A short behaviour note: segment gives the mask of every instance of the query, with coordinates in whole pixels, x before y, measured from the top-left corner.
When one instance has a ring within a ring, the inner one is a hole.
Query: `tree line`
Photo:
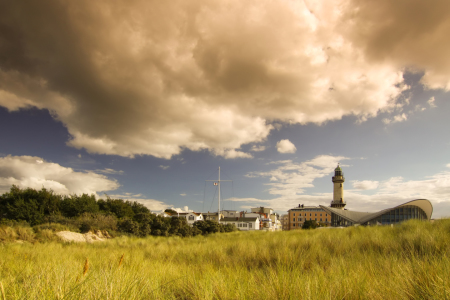
[[[229,224],[225,225],[212,221],[197,221],[191,228],[184,217],[165,217],[154,214],[146,207],[138,202],[107,198],[96,200],[95,196],[86,194],[78,195],[59,195],[50,190],[44,188],[37,190],[30,188],[21,189],[13,184],[10,191],[0,196],[0,219],[1,224],[24,223],[34,227],[65,228],[75,231],[84,232],[99,230],[107,230],[111,235],[122,234],[127,234],[142,237],[150,235],[159,236],[180,236],[185,237],[218,232],[228,232],[237,230],[235,226]]]

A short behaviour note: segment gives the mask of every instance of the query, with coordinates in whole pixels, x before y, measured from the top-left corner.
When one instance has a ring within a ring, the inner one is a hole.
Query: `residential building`
[[[256,217],[240,217],[230,218],[225,217],[224,219],[221,219],[220,223],[223,224],[233,224],[239,229],[243,231],[258,230],[260,230],[260,220]]]
[[[193,225],[193,223],[197,221],[201,221],[203,220],[203,216],[202,213],[188,212],[186,213],[179,213],[176,215],[172,215],[174,216],[185,217],[189,225]]]
[[[218,222],[218,213],[216,212],[210,212],[206,213],[202,213],[204,221],[205,220],[210,220]],[[220,219],[222,219],[224,218],[224,214],[221,213],[220,215]]]
[[[221,212],[223,215],[223,217],[228,218],[233,218],[238,217],[240,216],[240,212],[236,210],[222,210]]]
[[[289,230],[289,216],[288,214],[284,214],[281,216],[282,230]]]

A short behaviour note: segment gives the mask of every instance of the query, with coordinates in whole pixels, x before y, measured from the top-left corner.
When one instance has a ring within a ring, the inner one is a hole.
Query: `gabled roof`
[[[385,213],[398,208],[409,205],[417,206],[422,209],[425,213],[429,221],[432,214],[433,209],[432,205],[430,201],[426,199],[416,199],[418,200],[413,200],[394,207],[386,209],[376,212],[372,213],[366,212],[360,212],[328,207],[320,205],[321,208],[327,212],[333,213],[346,219],[351,222],[360,224],[364,223],[384,214]]]

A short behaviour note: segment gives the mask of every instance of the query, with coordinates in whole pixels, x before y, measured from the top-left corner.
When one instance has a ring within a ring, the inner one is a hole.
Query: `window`
[[[231,216],[235,215],[233,214],[235,213],[230,213]]]
[[[322,218],[320,218],[320,222],[322,222]]]
[[[189,220],[194,220],[194,216],[192,215],[190,215],[189,218]]]
[[[294,216],[297,214],[293,213],[293,217]]]
[[[249,223],[249,228],[252,228],[252,223]]]
[[[322,216],[322,213],[319,215]]]
[[[312,213],[310,213],[310,216],[312,216]]]
[[[305,212],[304,216],[306,217],[307,215]]]
[[[301,220],[302,222],[302,218],[298,218],[299,223]]]
[[[315,221],[317,221],[317,218],[315,218]]]
[[[342,183],[341,182],[340,187],[342,187]]]
[[[295,218],[293,218],[293,222],[295,222]]]
[[[247,225],[249,224],[245,223],[244,222],[243,227],[247,227]]]
[[[317,213],[314,215],[317,216]]]
[[[293,226],[294,227],[295,227],[295,223],[291,225]]]

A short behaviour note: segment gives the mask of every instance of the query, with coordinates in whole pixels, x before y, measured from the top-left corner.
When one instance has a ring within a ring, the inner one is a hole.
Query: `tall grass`
[[[3,286],[6,299],[450,299],[450,220],[442,220],[432,223],[409,221],[397,227],[357,227],[342,229],[305,230],[285,232],[238,232],[190,238],[177,238],[149,237],[144,239],[121,237],[101,243],[89,244],[64,244],[56,242],[30,244],[4,243],[0,245],[0,282]]]

